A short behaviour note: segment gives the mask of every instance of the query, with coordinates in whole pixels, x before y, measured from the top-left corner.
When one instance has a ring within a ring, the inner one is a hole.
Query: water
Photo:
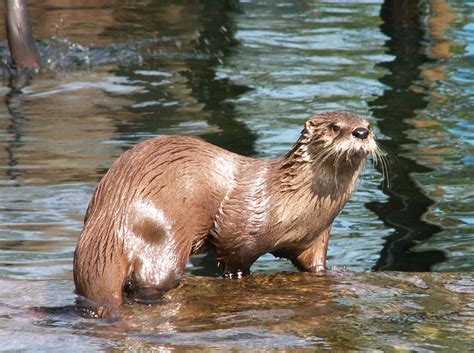
[[[67,305],[73,301],[71,282],[67,280],[0,282],[7,293],[8,306],[2,307],[1,336],[3,349],[61,350],[66,341],[71,350],[88,351],[99,349],[177,351],[295,351],[313,351],[317,349],[403,351],[445,351],[447,347],[467,352],[473,345],[473,296],[474,282],[469,274],[418,274],[411,276],[391,273],[359,274],[348,272],[332,272],[323,278],[308,274],[294,274],[254,275],[244,280],[224,281],[220,278],[198,277],[185,278],[179,288],[168,292],[165,304],[150,306],[138,305],[126,306],[119,321],[103,321],[78,318]],[[48,305],[48,310],[37,307]]]
[[[19,92],[11,92],[5,69],[1,87],[0,124],[0,334],[3,349],[60,350],[66,341],[72,350],[153,349],[160,351],[286,350],[297,351],[320,349],[345,350],[468,350],[473,344],[474,287],[473,196],[473,83],[474,27],[472,2],[434,0],[408,3],[403,10],[389,1],[320,1],[164,2],[96,2],[92,4],[28,1],[37,39],[49,70],[36,76]],[[201,257],[191,260],[183,285],[168,294],[166,304],[151,306],[127,305],[120,321],[85,320],[75,313],[72,274],[72,258],[83,216],[94,187],[114,160],[127,148],[151,136],[173,133],[198,137],[238,153],[261,158],[271,158],[286,152],[298,135],[304,120],[316,113],[331,110],[348,110],[370,119],[381,142],[393,155],[388,184],[378,168],[368,166],[352,198],[334,224],[329,250],[330,274],[322,277],[296,273],[291,263],[263,255],[252,268],[254,275],[239,281],[226,281],[218,277],[194,276],[208,272]],[[8,58],[7,44],[0,44],[1,57]]]

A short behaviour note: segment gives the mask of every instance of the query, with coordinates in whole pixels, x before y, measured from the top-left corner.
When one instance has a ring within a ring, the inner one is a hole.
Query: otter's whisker
[[[385,159],[389,162],[388,165],[390,165],[390,163],[396,162],[398,161],[398,157],[386,146],[383,144],[379,142],[377,142],[377,147],[380,154],[385,156]]]
[[[335,156],[337,152],[338,151],[332,150],[330,150],[326,155],[321,162],[322,162],[323,165],[328,159],[335,157]]]
[[[324,150],[319,154],[317,155],[318,163],[318,164],[322,165],[330,158],[333,153],[333,151],[331,150]]]
[[[342,157],[342,151],[337,151],[339,152],[335,153],[335,157],[333,161],[333,165],[335,168],[335,170],[337,170],[339,166],[341,155]]]
[[[387,182],[387,188],[390,188],[390,175],[389,171],[390,167],[389,163],[385,156],[381,154],[380,157],[383,173],[384,180],[388,181]]]
[[[377,146],[377,147],[373,152],[374,165],[377,166],[379,165],[381,169],[383,180],[383,182],[387,181],[387,185],[388,189],[390,187],[389,178],[389,165],[387,160],[381,149]]]
[[[356,145],[355,141],[350,141],[347,147],[346,146],[346,151],[350,151],[347,153],[346,154],[346,163],[349,163],[347,164],[352,165],[353,158],[351,158],[355,153],[356,149]]]
[[[323,150],[317,153],[314,157],[314,161],[316,162],[320,162],[323,156],[325,156],[327,154],[327,150],[323,149]]]
[[[340,160],[344,153],[344,152],[342,149],[336,153],[335,152],[335,156],[333,164],[335,170],[334,177],[334,181],[337,189],[339,189],[339,185],[337,177],[339,173],[338,172],[341,161],[342,160]]]
[[[365,174],[366,168],[366,160],[364,159],[361,163],[359,168],[360,172],[360,176],[363,176]],[[362,183],[362,179],[364,178],[358,178],[357,182],[356,182],[354,190],[356,190],[358,186]]]

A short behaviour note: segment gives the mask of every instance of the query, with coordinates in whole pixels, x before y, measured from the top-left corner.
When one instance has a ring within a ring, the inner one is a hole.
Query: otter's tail
[[[127,272],[125,263],[113,249],[108,249],[104,252],[92,244],[88,243],[86,239],[81,238],[76,249],[74,257],[74,278],[76,293],[81,296],[94,303],[93,307],[99,312],[108,312],[118,309],[122,303],[123,288]]]

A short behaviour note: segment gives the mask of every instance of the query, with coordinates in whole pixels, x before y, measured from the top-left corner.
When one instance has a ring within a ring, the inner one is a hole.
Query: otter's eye
[[[340,126],[337,126],[339,125],[332,123],[334,124],[332,124],[329,126],[333,132],[339,132],[340,130]]]

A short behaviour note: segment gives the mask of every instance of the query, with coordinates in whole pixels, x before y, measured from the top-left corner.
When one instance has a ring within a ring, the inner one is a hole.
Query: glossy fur
[[[370,129],[367,139],[356,138],[352,132],[358,127],[368,128],[368,122],[348,113],[325,113],[308,120],[299,139],[287,155],[277,160],[258,160],[238,155],[202,141],[187,137],[165,136],[154,138],[141,143],[122,155],[113,165],[99,184],[90,203],[74,258],[74,276],[77,294],[110,307],[121,305],[124,287],[156,291],[169,289],[176,285],[191,254],[209,247],[214,247],[219,262],[228,273],[247,272],[257,258],[266,253],[290,259],[301,271],[324,271],[329,235],[333,221],[352,193],[361,164],[368,153],[375,153],[377,148]]]

